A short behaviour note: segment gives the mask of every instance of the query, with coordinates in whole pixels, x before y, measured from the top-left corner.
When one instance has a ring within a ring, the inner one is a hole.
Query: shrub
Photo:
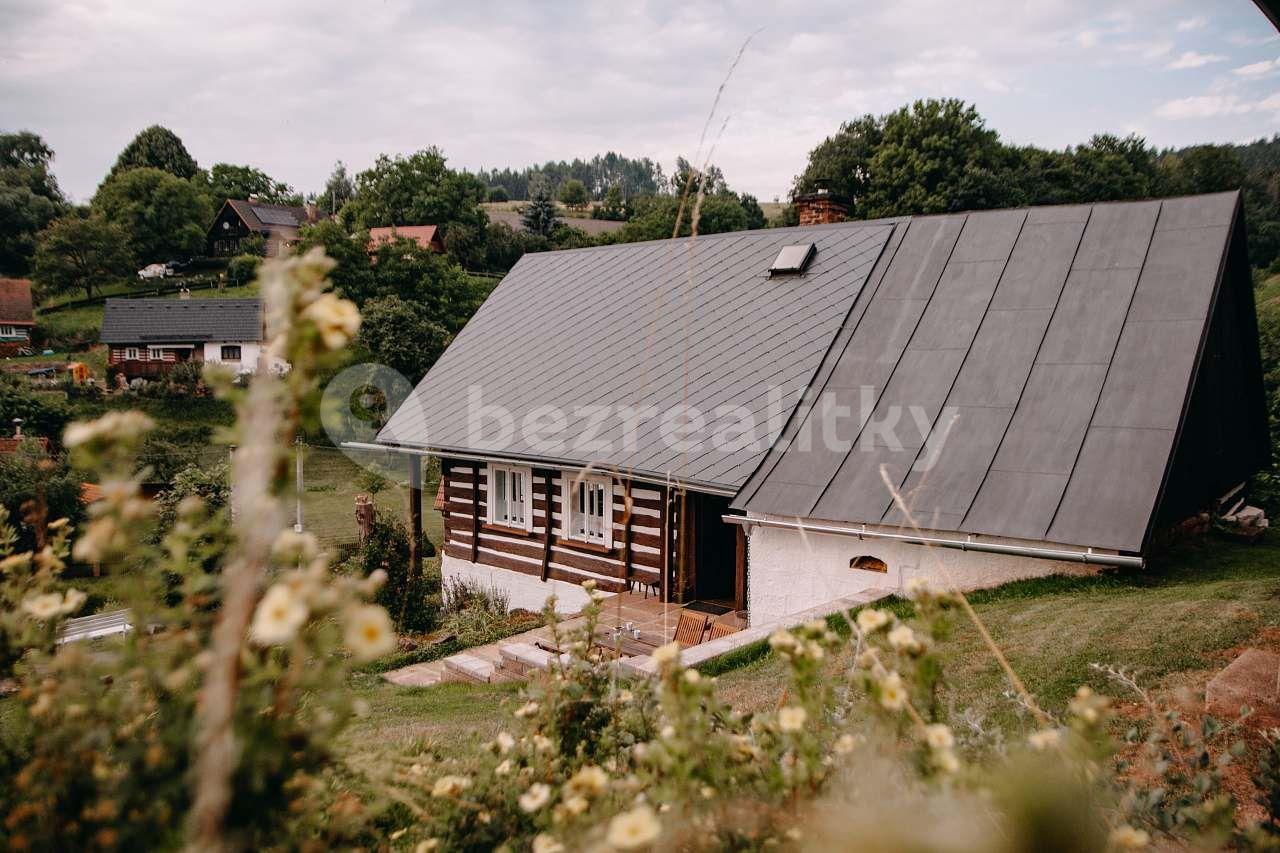
[[[410,579],[409,574],[409,538],[404,526],[390,514],[380,510],[375,513],[373,528],[353,559],[356,568],[365,578],[377,571],[385,572],[387,579],[378,592],[375,601],[386,608],[402,631],[422,633],[430,631],[436,627],[440,612],[440,575],[430,558],[435,556],[435,546],[423,535],[420,547],[424,565],[421,576]]]
[[[252,283],[256,278],[263,259],[257,254],[242,254],[234,257],[228,262],[226,275],[228,283],[235,286],[242,286]]]
[[[16,452],[0,454],[0,502],[16,525],[18,547],[25,550],[35,548],[42,537],[43,526],[47,520],[65,517],[74,522],[83,517],[83,507],[80,500],[80,479],[70,468],[64,454],[48,454],[34,438],[21,443]]]
[[[489,186],[487,193],[487,202],[507,202],[510,198],[509,193],[505,187],[499,185]]]

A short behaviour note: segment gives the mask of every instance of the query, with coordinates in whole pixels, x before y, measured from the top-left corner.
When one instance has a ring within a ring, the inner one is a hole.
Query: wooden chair
[[[701,643],[710,617],[704,613],[682,610],[678,619],[674,639],[683,647],[693,646]]]
[[[720,622],[713,622],[710,626],[710,631],[709,640],[715,640],[738,632],[740,629],[736,626]]]

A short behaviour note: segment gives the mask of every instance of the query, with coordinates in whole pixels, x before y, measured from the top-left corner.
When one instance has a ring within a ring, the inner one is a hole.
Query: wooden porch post
[[[471,559],[472,564],[478,562],[478,557],[480,526],[479,492],[480,478],[480,463],[473,463],[471,468],[472,474],[471,480],[472,484],[472,526]]]
[[[421,575],[422,558],[420,545],[423,531],[422,514],[422,460],[420,456],[408,454],[408,475],[409,497],[408,506],[410,539],[409,544],[409,577],[415,579]]]
[[[552,529],[554,524],[553,515],[553,484],[554,470],[550,469],[543,472],[544,478],[544,501],[545,505],[544,518],[544,537],[541,567],[541,579],[545,582],[548,578],[552,544]]]
[[[735,580],[735,610],[745,610],[747,606],[747,580],[746,576],[747,562],[747,539],[744,526],[735,524],[736,529]]]
[[[622,563],[623,579],[629,591],[631,587],[630,582],[632,575],[632,524],[633,514],[632,481],[628,478],[624,484],[624,532],[622,556]],[[610,500],[609,524],[612,524],[612,494]]]
[[[421,576],[422,560],[420,545],[422,537],[421,482],[421,457],[407,453],[409,497],[408,505],[409,525],[409,559],[408,576],[405,591],[413,589],[417,580]],[[400,620],[402,623],[407,611],[408,595],[402,597],[400,605]]]

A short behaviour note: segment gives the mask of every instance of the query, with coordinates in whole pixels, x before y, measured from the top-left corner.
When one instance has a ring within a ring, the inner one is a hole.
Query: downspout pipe
[[[748,528],[755,526],[794,530],[804,532],[830,534],[862,539],[882,539],[921,545],[951,548],[968,551],[1019,556],[1040,559],[1129,568],[1144,568],[1144,557],[1119,554],[1098,553],[1091,548],[1084,550],[1045,548],[961,539],[925,536],[912,533],[898,533],[870,530],[864,525],[858,528],[748,517],[739,515],[723,515],[724,522],[740,524]]]

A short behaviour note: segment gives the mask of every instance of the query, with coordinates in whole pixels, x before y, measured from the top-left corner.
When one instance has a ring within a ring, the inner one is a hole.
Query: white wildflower
[[[541,833],[533,838],[532,847],[533,853],[564,853],[565,849],[564,845],[551,835],[545,833]]]
[[[880,695],[880,703],[886,710],[898,711],[905,707],[908,697],[900,675],[896,672],[890,672],[879,681]]]
[[[65,593],[64,600],[61,609],[62,614],[70,614],[76,612],[83,606],[87,599],[87,594],[77,589],[72,588]]]
[[[657,648],[651,654],[651,658],[655,664],[661,667],[665,667],[678,661],[680,651],[680,647],[678,643],[674,641]]]
[[[837,739],[833,747],[836,754],[842,755],[846,755],[852,752],[856,746],[857,740],[852,734],[845,734]]]
[[[467,788],[471,785],[471,780],[467,777],[452,775],[448,775],[438,778],[432,787],[432,796],[439,798],[456,798]]]
[[[606,842],[617,850],[635,850],[649,846],[657,839],[661,832],[661,824],[650,806],[643,804],[627,812],[615,816],[610,822],[606,837]]]
[[[537,713],[539,709],[538,703],[533,701],[529,701],[514,712],[514,716],[520,719],[529,717]]]
[[[797,733],[802,731],[807,720],[807,712],[803,707],[795,706],[788,706],[779,710],[778,715],[779,730],[785,733]]]
[[[530,813],[538,811],[545,807],[551,798],[551,790],[549,786],[543,783],[534,783],[527,791],[518,798],[518,803],[523,812]]]
[[[925,741],[931,750],[946,750],[954,747],[954,737],[950,729],[944,723],[925,725]]]
[[[278,583],[270,588],[258,604],[251,627],[251,635],[256,643],[263,646],[280,645],[291,641],[308,618],[308,609],[305,603],[289,585]]]
[[[1048,729],[1035,732],[1028,737],[1028,743],[1032,749],[1039,751],[1044,751],[1057,747],[1061,741],[1061,735],[1058,729]]]
[[[857,615],[856,620],[859,629],[865,634],[873,633],[889,624],[891,620],[890,614],[882,610],[873,608],[862,609]]]
[[[683,680],[690,684],[698,684],[701,679],[700,673],[694,669],[688,669],[683,675]]]
[[[1144,848],[1150,843],[1150,837],[1147,831],[1135,828],[1127,824],[1116,828],[1110,834],[1110,842],[1113,848],[1124,850],[1135,850]]]
[[[290,528],[286,528],[280,532],[272,546],[273,557],[282,564],[295,564],[301,562],[310,562],[318,553],[319,547],[315,536],[308,532],[299,533]]]
[[[604,770],[594,765],[585,765],[572,776],[566,784],[567,789],[571,792],[588,796],[599,796],[607,790],[609,779]]]
[[[933,761],[936,767],[945,774],[955,774],[959,769],[959,762],[953,750],[948,748],[935,751],[932,755]]]
[[[506,754],[514,747],[515,743],[514,737],[505,731],[500,733],[495,737],[495,742],[501,754]]]
[[[510,774],[513,768],[512,763],[510,759],[505,759],[497,765],[494,770],[495,775],[500,776],[506,776]]]
[[[360,314],[355,304],[332,293],[324,293],[302,311],[302,317],[313,322],[326,348],[330,350],[338,350],[345,346],[354,338],[360,327]]]
[[[372,660],[393,651],[396,646],[396,639],[392,622],[385,609],[376,605],[362,605],[350,608],[344,616],[345,627],[344,638],[345,643],[357,659],[365,661]]]
[[[62,613],[63,603],[63,596],[59,593],[45,593],[31,596],[23,600],[22,609],[38,621],[45,621],[53,618]]]
[[[899,625],[888,633],[887,638],[890,645],[896,650],[902,652],[911,652],[917,650],[920,645],[912,628],[906,625]]]
[[[789,652],[795,648],[797,644],[796,638],[787,629],[778,629],[771,634],[768,641],[771,648],[775,651],[783,653]]]

